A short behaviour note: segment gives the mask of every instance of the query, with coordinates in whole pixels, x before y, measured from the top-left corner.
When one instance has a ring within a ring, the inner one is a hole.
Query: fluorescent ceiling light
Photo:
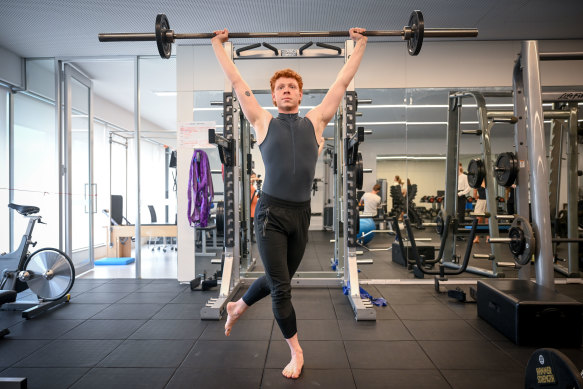
[[[177,95],[177,92],[175,91],[153,91],[153,92],[156,96],[165,97],[173,97]]]
[[[376,160],[444,160],[447,158],[444,156],[406,156],[402,155],[404,156],[378,156],[377,155]]]

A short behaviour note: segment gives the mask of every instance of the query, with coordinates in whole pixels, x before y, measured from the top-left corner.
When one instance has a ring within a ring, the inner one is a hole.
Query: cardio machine
[[[36,222],[44,224],[40,215],[35,215],[41,210],[34,206],[24,206],[11,203],[7,206],[29,219],[27,229],[21,240],[19,247],[13,252],[0,254],[0,300],[1,310],[15,310],[22,311],[22,317],[29,319],[56,306],[69,301],[70,297],[69,293],[74,283],[75,277],[75,270],[71,259],[63,252],[55,248],[42,248],[29,254],[29,246],[35,247],[37,243],[32,241],[32,233]],[[16,294],[27,290],[29,289],[38,297],[30,301],[16,301]]]

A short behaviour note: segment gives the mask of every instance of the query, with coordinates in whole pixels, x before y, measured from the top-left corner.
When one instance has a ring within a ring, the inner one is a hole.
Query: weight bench
[[[207,252],[206,250],[207,246],[206,241],[206,234],[208,231],[212,231],[213,240],[213,244],[212,248],[217,250],[217,229],[216,224],[211,224],[204,227],[194,227],[195,249],[195,256],[204,256],[213,257],[217,254],[213,252]],[[201,251],[196,251],[197,233],[200,230],[201,238],[201,242],[202,244]]]

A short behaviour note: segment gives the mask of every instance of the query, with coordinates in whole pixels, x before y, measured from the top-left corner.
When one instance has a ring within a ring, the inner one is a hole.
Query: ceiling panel
[[[558,2],[543,0],[502,0],[486,1],[422,0],[414,1],[380,0],[342,1],[330,0],[251,0],[234,2],[201,0],[148,1],[142,0],[3,0],[0,4],[0,46],[24,57],[138,55],[156,55],[156,48],[154,42],[114,43],[99,43],[96,35],[101,32],[154,32],[155,14],[164,13],[169,17],[170,26],[178,32],[208,32],[225,27],[233,31],[247,32],[260,31],[314,31],[345,30],[353,26],[379,30],[400,30],[406,24],[413,8],[423,10],[427,28],[448,27],[478,27],[480,40],[537,39],[582,39],[583,35],[580,22],[583,12],[583,2],[579,0],[565,0]],[[199,44],[209,44],[203,40]]]

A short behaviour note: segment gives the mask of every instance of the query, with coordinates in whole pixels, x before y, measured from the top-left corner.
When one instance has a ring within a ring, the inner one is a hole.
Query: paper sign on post
[[[204,148],[215,147],[211,145],[208,140],[208,133],[209,129],[215,129],[215,121],[209,121],[207,122],[193,122],[180,124],[178,134],[178,146],[185,146],[195,148]]]

